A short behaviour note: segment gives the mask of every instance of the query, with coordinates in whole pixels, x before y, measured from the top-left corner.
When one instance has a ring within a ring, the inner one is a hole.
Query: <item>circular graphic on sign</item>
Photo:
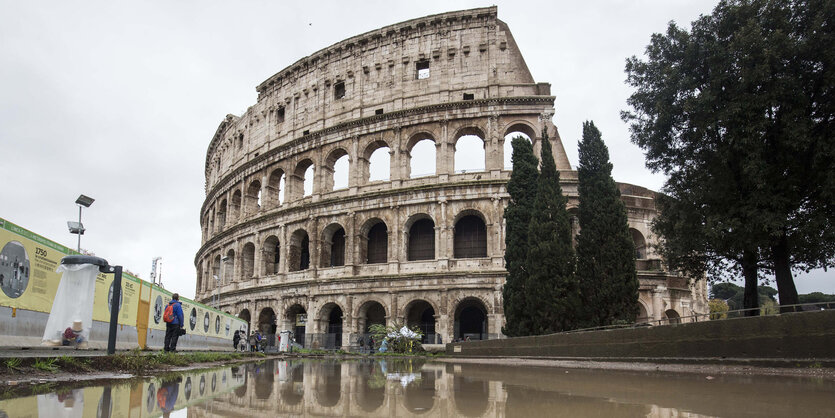
[[[192,381],[191,377],[188,377],[185,382],[184,387],[185,396],[186,400],[189,400],[191,395],[192,389]]]
[[[190,311],[189,321],[190,329],[193,331],[195,328],[197,321],[197,313],[196,308],[192,308],[191,313]]]
[[[229,336],[230,332],[231,325],[230,327],[230,323],[227,319],[227,321],[225,325],[225,332],[226,336]]]
[[[209,331],[210,321],[210,316],[208,312],[206,312],[204,318],[204,332],[208,332]]]
[[[221,383],[225,385],[227,380],[227,376],[225,370],[221,378]]]
[[[30,264],[29,257],[24,247],[20,242],[14,241],[9,241],[0,252],[0,287],[6,296],[10,298],[17,298],[21,296],[27,288],[30,274]]]
[[[199,393],[201,397],[204,393],[206,385],[205,379],[205,375],[201,375],[200,381],[199,384]]]
[[[114,290],[114,286],[115,282],[116,281],[112,282],[109,288],[107,305],[109,313],[111,310],[112,302]],[[120,292],[119,299],[119,305],[118,310],[121,311],[123,300],[122,294]]]
[[[162,318],[164,306],[163,308],[163,301],[162,296],[158,296],[155,301],[154,306],[154,323],[159,324],[161,318]]]
[[[153,383],[150,383],[147,392],[147,396],[146,405],[148,413],[152,412],[154,408],[155,404],[156,393],[156,389]]]
[[[220,316],[216,316],[215,325],[215,330],[218,335],[220,331]]]
[[[211,389],[213,393],[216,389],[217,377],[216,373],[213,373],[211,384]]]

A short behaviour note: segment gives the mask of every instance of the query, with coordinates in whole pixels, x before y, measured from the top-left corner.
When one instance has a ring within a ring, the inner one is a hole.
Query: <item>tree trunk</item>
[[[743,312],[745,316],[759,316],[759,300],[757,288],[758,286],[757,267],[758,261],[757,253],[754,251],[747,250],[743,252],[742,267],[745,284],[744,286],[743,307],[747,311]]]
[[[779,303],[781,306],[781,312],[793,312],[800,309],[797,307],[788,307],[784,308],[785,305],[795,305],[799,303],[799,299],[795,285],[793,281],[789,259],[788,240],[784,232],[777,241],[772,246],[772,259],[774,266],[776,282],[778,291]]]

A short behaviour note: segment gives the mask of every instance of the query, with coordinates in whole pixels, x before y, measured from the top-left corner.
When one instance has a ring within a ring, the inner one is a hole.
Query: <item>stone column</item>
[[[438,182],[443,182],[447,181],[449,175],[453,173],[454,149],[454,139],[449,137],[448,126],[448,120],[441,121],[441,135],[437,142],[436,163],[436,172],[440,177]]]

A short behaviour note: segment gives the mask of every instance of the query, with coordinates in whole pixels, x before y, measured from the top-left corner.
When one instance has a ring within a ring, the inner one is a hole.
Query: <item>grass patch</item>
[[[9,358],[4,361],[4,363],[5,367],[10,371],[16,371],[20,369],[22,363],[22,359],[20,358]]]
[[[32,367],[38,370],[52,373],[57,372],[59,368],[57,364],[57,358],[37,358],[33,364]]]
[[[91,363],[90,359],[78,357],[70,356],[61,356],[56,359],[56,365],[62,370],[72,372],[81,372],[88,371],[92,370]]]

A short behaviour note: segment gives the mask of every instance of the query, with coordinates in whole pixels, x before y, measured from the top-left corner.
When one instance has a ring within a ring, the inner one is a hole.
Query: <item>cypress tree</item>
[[[530,312],[525,302],[525,284],[526,276],[524,267],[528,251],[528,230],[536,192],[537,168],[538,162],[533,152],[532,144],[525,138],[518,136],[511,139],[512,150],[512,171],[507,187],[510,199],[504,214],[506,221],[506,241],[505,261],[508,272],[503,289],[503,303],[506,322],[503,333],[509,336],[530,335]]]
[[[574,274],[575,256],[571,243],[571,230],[566,206],[567,200],[563,194],[559,182],[559,173],[556,168],[547,132],[543,132],[541,152],[541,171],[537,183],[537,191],[528,232],[528,254],[525,268],[527,275],[525,292],[526,298],[525,303],[532,316],[532,334],[545,334],[577,328],[581,301]]]
[[[579,145],[579,161],[578,178],[580,234],[577,239],[577,278],[583,299],[585,326],[601,326],[610,325],[617,321],[633,321],[639,312],[638,301],[638,283],[635,265],[635,248],[629,231],[626,211],[616,184],[611,175],[612,165],[609,160],[608,150],[593,122],[583,122],[583,135]]]

